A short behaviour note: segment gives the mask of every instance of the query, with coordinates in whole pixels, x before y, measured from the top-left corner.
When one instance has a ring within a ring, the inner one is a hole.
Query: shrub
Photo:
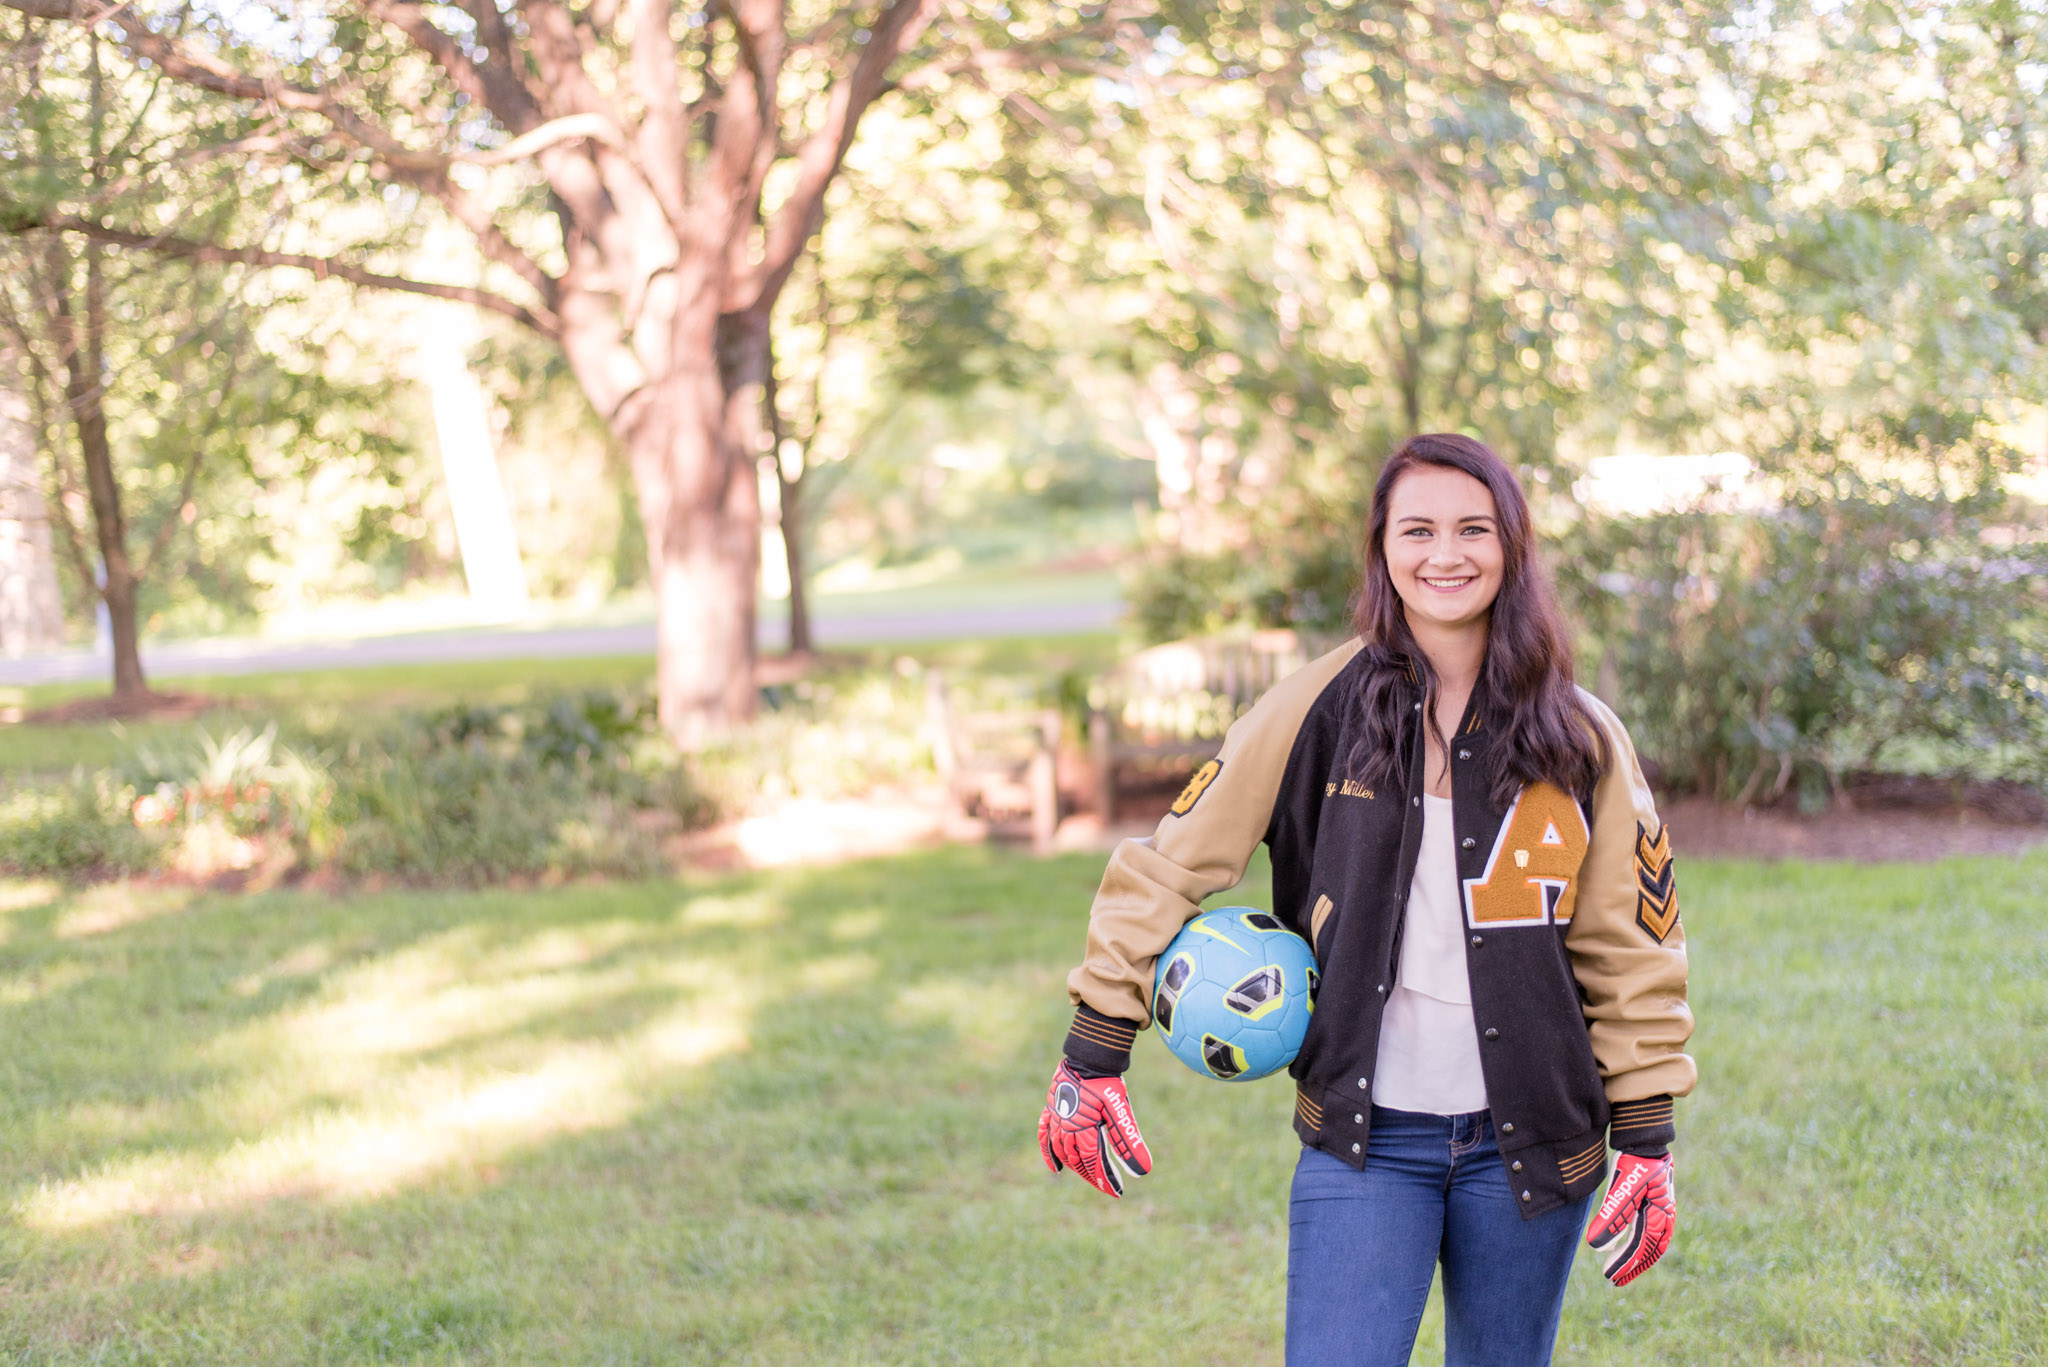
[[[328,769],[335,780],[331,811],[343,835],[333,863],[344,874],[382,873],[438,881],[478,882],[508,876],[649,873],[660,866],[659,837],[666,830],[699,823],[711,813],[682,759],[656,731],[647,701],[600,691],[546,699],[522,707],[459,707],[366,728],[342,740]]]
[[[1236,626],[1293,627],[1317,633],[1348,633],[1360,568],[1353,530],[1310,526],[1259,538],[1252,546],[1203,554],[1169,547],[1157,548],[1127,586],[1130,613],[1143,639],[1154,642],[1211,634]]]
[[[1582,678],[1606,683],[1640,748],[1670,785],[1747,801],[1793,797],[1810,809],[1841,793],[1851,773],[1912,772],[2041,784],[2048,773],[2048,603],[2042,595],[2048,548],[1987,468],[1961,494],[1897,479],[1874,479],[1812,452],[1817,468],[1781,474],[1781,501],[1766,510],[1697,509],[1657,515],[1580,521],[1550,554],[1567,608],[1581,629]],[[1145,639],[1166,640],[1248,624],[1346,632],[1356,578],[1355,531],[1339,518],[1307,516],[1298,527],[1258,533],[1245,548],[1208,555],[1160,548],[1130,585],[1131,611]]]
[[[712,803],[722,812],[740,813],[757,803],[789,797],[828,798],[856,795],[880,786],[931,777],[932,751],[926,725],[923,671],[906,659],[892,670],[850,671],[764,690],[764,709],[751,726],[720,739],[695,758],[693,773],[702,780]],[[971,707],[993,701],[975,693],[988,682],[954,675],[955,705]]]
[[[137,794],[107,773],[89,774],[81,769],[61,786],[18,789],[0,797],[0,868],[27,875],[123,874],[144,871],[156,863],[165,842],[160,834],[139,828],[129,815]]]
[[[1840,792],[1844,775],[1892,764],[2038,782],[2046,776],[2042,578],[2047,546],[2016,535],[2016,510],[1991,485],[1957,498],[1838,470],[1791,490],[1778,507],[1755,511],[1692,511],[1586,524],[1559,560],[1561,584],[1586,627],[1639,747],[1660,762],[1671,782],[1743,801],[1792,795],[1810,809]]]
[[[17,872],[81,875],[133,871],[166,861],[198,875],[275,860],[350,876],[387,875],[418,881],[474,883],[507,877],[593,874],[641,875],[659,868],[661,836],[709,818],[710,806],[682,758],[657,731],[645,699],[597,692],[548,698],[518,707],[464,707],[356,721],[342,730],[281,741],[276,724],[215,735],[197,728],[185,745],[137,747],[120,766],[55,786],[28,787],[0,796],[0,866]]]

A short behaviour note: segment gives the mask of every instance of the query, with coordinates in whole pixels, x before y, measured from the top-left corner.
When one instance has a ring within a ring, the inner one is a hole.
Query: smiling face
[[[1410,630],[1426,647],[1425,636],[1485,629],[1489,613],[1503,582],[1505,555],[1494,498],[1485,484],[1460,470],[1439,466],[1420,466],[1402,474],[1389,492],[1383,557],[1394,588],[1404,606]]]

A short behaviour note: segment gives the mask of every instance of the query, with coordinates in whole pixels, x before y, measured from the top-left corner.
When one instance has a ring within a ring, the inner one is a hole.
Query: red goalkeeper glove
[[[1122,1077],[1084,1078],[1063,1058],[1053,1077],[1038,1127],[1041,1156],[1054,1173],[1070,1167],[1087,1182],[1114,1198],[1122,1196],[1123,1174],[1142,1175],[1150,1173],[1153,1160],[1136,1124]]]
[[[1669,1247],[1676,1226],[1672,1157],[1646,1158],[1624,1152],[1619,1155],[1607,1194],[1590,1222],[1585,1239],[1601,1258],[1604,1275],[1617,1287],[1625,1286],[1656,1263]]]

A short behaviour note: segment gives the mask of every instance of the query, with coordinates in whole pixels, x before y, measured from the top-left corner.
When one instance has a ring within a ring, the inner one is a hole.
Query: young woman
[[[1118,845],[1091,910],[1086,960],[1068,978],[1076,1014],[1040,1120],[1041,1154],[1113,1196],[1152,1165],[1122,1082],[1135,1032],[1149,1024],[1153,961],[1206,897],[1236,885],[1260,840],[1270,845],[1275,912],[1313,945],[1322,975],[1316,1010],[1296,1062],[1294,1127],[1304,1145],[1291,1190],[1286,1348],[1290,1365],[1407,1363],[1436,1264],[1443,1265],[1448,1365],[1511,1367],[1549,1362],[1577,1235],[1615,1146],[1615,1177],[1587,1232],[1612,1282],[1623,1286],[1659,1258],[1672,1237],[1672,1099],[1693,1087],[1685,954],[1666,835],[1624,729],[1609,709],[1575,685],[1565,632],[1537,564],[1526,500],[1503,460],[1463,435],[1411,438],[1387,462],[1374,491],[1356,638],[1282,681],[1237,722],[1152,837]]]

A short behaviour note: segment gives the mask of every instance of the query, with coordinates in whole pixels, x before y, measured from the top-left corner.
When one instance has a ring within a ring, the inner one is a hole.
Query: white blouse
[[[1464,920],[1456,866],[1452,799],[1424,795],[1424,832],[1407,906],[1397,979],[1383,1014],[1371,1099],[1380,1106],[1412,1112],[1459,1115],[1486,1109],[1487,1099],[1480,1061],[1463,940]]]

